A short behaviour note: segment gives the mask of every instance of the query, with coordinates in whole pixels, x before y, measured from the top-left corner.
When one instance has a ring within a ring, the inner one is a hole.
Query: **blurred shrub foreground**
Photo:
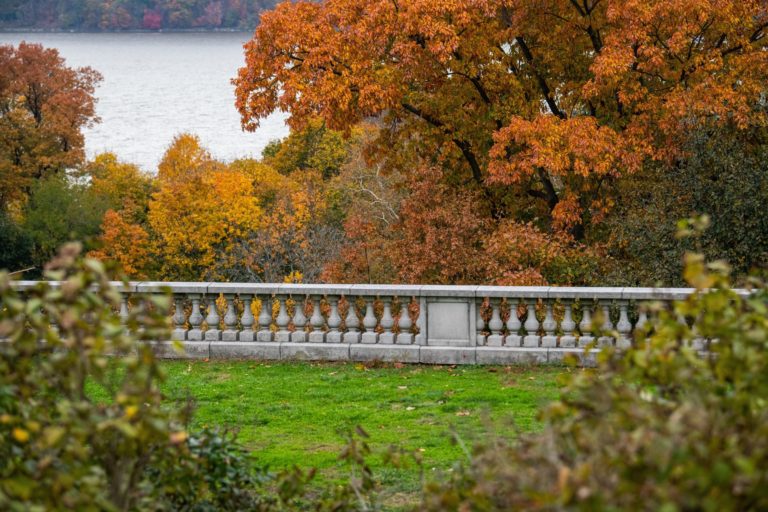
[[[164,403],[158,385],[164,379],[162,369],[144,340],[158,339],[167,328],[168,298],[156,297],[133,309],[124,323],[116,313],[120,295],[109,283],[110,276],[99,261],[81,258],[79,246],[69,245],[48,265],[48,279],[65,281],[59,289],[41,284],[22,299],[10,286],[9,276],[0,273],[0,337],[8,341],[0,346],[0,510],[379,510],[376,494],[380,486],[364,460],[370,454],[363,429],[350,436],[342,457],[352,469],[347,483],[323,489],[311,485],[314,471],[297,469],[275,474],[259,468],[230,432],[218,430],[189,431],[191,408]],[[706,264],[701,256],[687,255],[685,279],[700,291],[675,306],[675,311],[658,311],[658,319],[647,325],[647,340],[624,352],[603,351],[598,370],[571,373],[560,400],[543,409],[544,430],[509,441],[496,437],[476,447],[448,475],[423,483],[418,510],[768,510],[768,295],[763,284],[755,283],[755,293],[746,298],[730,290],[727,266],[721,263]],[[112,400],[97,404],[87,395],[86,381],[104,387]],[[700,357],[687,343],[698,337],[714,340],[709,357]],[[392,465],[419,463],[419,457],[393,449],[387,456]],[[677,322],[678,314],[694,320],[690,328]]]

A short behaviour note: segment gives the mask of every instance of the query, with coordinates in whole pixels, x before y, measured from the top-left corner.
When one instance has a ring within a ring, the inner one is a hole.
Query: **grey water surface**
[[[244,62],[242,45],[251,35],[246,33],[0,33],[0,44],[16,44],[23,40],[57,48],[70,66],[92,66],[105,77],[96,92],[98,100],[96,110],[102,122],[85,131],[87,157],[103,151],[113,151],[123,160],[135,163],[153,173],[165,150],[177,133],[190,132],[199,136],[204,146],[218,159],[226,161],[249,156],[258,157],[269,140],[286,137],[285,114],[277,113],[262,121],[261,127],[254,133],[241,131],[239,116],[234,106],[234,89],[230,82]]]

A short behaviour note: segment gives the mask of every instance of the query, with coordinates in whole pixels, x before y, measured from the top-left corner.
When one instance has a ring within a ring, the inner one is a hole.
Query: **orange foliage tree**
[[[766,123],[764,100],[768,71],[768,10],[761,0],[454,0],[441,1],[327,0],[320,2],[285,2],[264,15],[252,41],[246,45],[246,62],[236,78],[237,102],[244,128],[255,129],[261,119],[278,109],[290,112],[289,125],[298,129],[318,115],[332,128],[346,130],[370,116],[384,117],[379,143],[387,164],[406,174],[416,167],[438,165],[446,171],[435,177],[461,195],[473,195],[475,212],[493,221],[494,233],[504,218],[538,230],[516,227],[508,231],[523,239],[509,242],[520,245],[540,233],[566,244],[589,239],[590,227],[597,225],[615,201],[614,184],[624,176],[640,171],[649,160],[673,165],[685,158],[684,143],[689,132],[705,124],[732,125],[736,130]],[[454,211],[448,230],[462,228],[462,214]]]
[[[47,49],[39,45],[22,42],[18,46],[0,45],[0,209],[6,209],[11,203],[25,200],[33,181],[76,166],[84,159],[84,141],[81,129],[99,120],[95,115],[93,93],[102,76],[90,68],[68,68],[56,49]]]
[[[101,226],[102,233],[100,237],[101,247],[89,252],[89,257],[113,261],[119,263],[122,271],[128,276],[135,279],[147,279],[149,270],[154,265],[149,235],[143,226],[125,220],[124,215],[109,208],[105,214]]]

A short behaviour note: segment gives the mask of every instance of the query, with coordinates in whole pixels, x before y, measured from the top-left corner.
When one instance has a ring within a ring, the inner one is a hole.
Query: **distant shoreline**
[[[97,34],[101,33],[108,34],[131,33],[245,33],[252,34],[255,29],[200,29],[196,28],[184,29],[161,29],[157,30],[141,29],[111,30],[87,30],[65,29],[22,28],[0,28],[0,33],[29,33],[72,34]]]

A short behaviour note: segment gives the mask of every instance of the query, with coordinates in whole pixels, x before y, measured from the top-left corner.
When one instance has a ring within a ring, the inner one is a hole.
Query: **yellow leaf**
[[[21,443],[26,443],[29,439],[29,434],[26,430],[17,427],[13,429],[12,434],[15,440]]]

